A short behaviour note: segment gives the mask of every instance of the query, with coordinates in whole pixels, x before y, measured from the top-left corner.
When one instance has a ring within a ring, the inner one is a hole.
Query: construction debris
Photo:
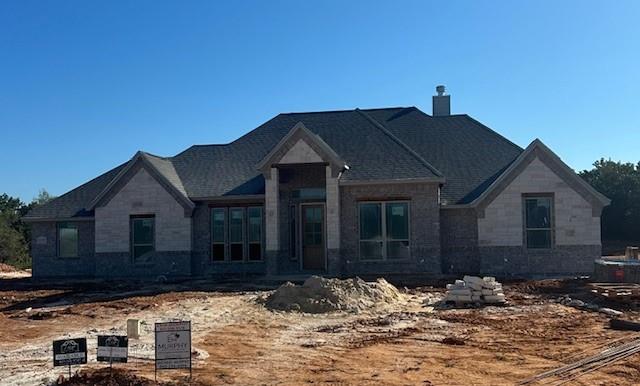
[[[501,283],[497,282],[494,277],[486,277],[482,278],[474,276],[464,276],[462,280],[457,280],[452,284],[447,284],[447,293],[443,301],[447,303],[466,304],[472,303],[483,304],[501,304],[505,303],[505,297]]]
[[[594,303],[589,303],[582,301],[578,299],[573,299],[567,295],[564,295],[556,299],[556,302],[563,305],[587,311],[599,312],[611,317],[618,317],[624,314],[623,312],[609,308],[605,307],[601,307]]]
[[[562,380],[558,385],[567,383],[581,376],[606,366],[640,352],[640,339],[611,348],[607,348],[595,355],[583,359],[576,362],[553,370],[547,371],[528,379],[521,381],[518,385],[524,385],[529,384],[552,377],[556,377]]]
[[[640,331],[640,323],[626,320],[618,319],[611,319],[610,322],[610,328],[617,330],[628,331]]]
[[[375,282],[366,282],[359,278],[342,280],[338,279],[329,279],[317,276],[312,276],[301,286],[288,282],[282,285],[265,299],[264,304],[271,309],[289,311],[298,311],[308,313],[322,313],[336,311],[358,312],[377,307],[391,305],[403,299],[403,295],[392,285],[383,279],[379,279]]]

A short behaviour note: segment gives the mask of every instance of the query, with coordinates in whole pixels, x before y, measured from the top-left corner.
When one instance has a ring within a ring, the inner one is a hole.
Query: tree
[[[9,196],[3,193],[0,197],[0,262],[7,263],[7,262],[14,263],[18,262],[22,265],[29,260],[28,245],[26,241],[28,238],[28,229],[22,221],[21,217],[29,210],[29,206],[25,205],[20,199]]]
[[[37,205],[42,205],[46,203],[55,198],[55,196],[51,196],[47,191],[46,189],[42,188],[39,191],[38,195],[32,200],[32,204]]]
[[[601,159],[593,164],[594,169],[581,171],[579,175],[600,192],[611,199],[611,205],[604,208],[601,219],[603,238],[609,240],[640,240],[640,164],[616,162],[609,160]]]

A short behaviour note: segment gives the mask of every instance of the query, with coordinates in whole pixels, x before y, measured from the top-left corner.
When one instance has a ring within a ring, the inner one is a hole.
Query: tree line
[[[23,202],[17,197],[12,197],[6,194],[0,195],[0,263],[10,264],[22,268],[27,268],[31,266],[31,261],[29,248],[30,236],[29,229],[22,219],[27,212],[36,206],[41,205],[49,201],[54,198],[44,189],[41,189],[37,197],[34,198],[31,203],[27,204]]]

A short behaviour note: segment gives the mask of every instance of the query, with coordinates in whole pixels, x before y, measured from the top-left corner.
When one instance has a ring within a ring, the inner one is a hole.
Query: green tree
[[[603,238],[609,240],[640,240],[640,164],[616,162],[609,160],[601,159],[593,164],[594,169],[581,171],[579,175],[600,192],[612,200],[610,205],[604,209],[601,217]]]
[[[0,197],[0,262],[24,265],[29,261],[28,246],[26,241],[28,236],[28,229],[22,221],[21,217],[29,210],[29,206],[25,205],[20,199],[9,196],[3,193]]]

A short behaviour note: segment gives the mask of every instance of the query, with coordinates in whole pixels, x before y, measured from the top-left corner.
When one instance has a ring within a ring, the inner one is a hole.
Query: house
[[[273,275],[319,273],[330,275],[421,273],[485,273],[499,275],[521,275],[589,273],[601,252],[600,215],[609,200],[578,177],[560,158],[536,138],[525,150],[467,115],[450,115],[450,97],[439,85],[431,116],[414,107],[389,108],[280,114],[231,143],[223,145],[195,145],[174,156],[166,158],[139,151],[130,160],[34,210],[25,217],[32,229],[33,276],[38,277],[116,277]]]

